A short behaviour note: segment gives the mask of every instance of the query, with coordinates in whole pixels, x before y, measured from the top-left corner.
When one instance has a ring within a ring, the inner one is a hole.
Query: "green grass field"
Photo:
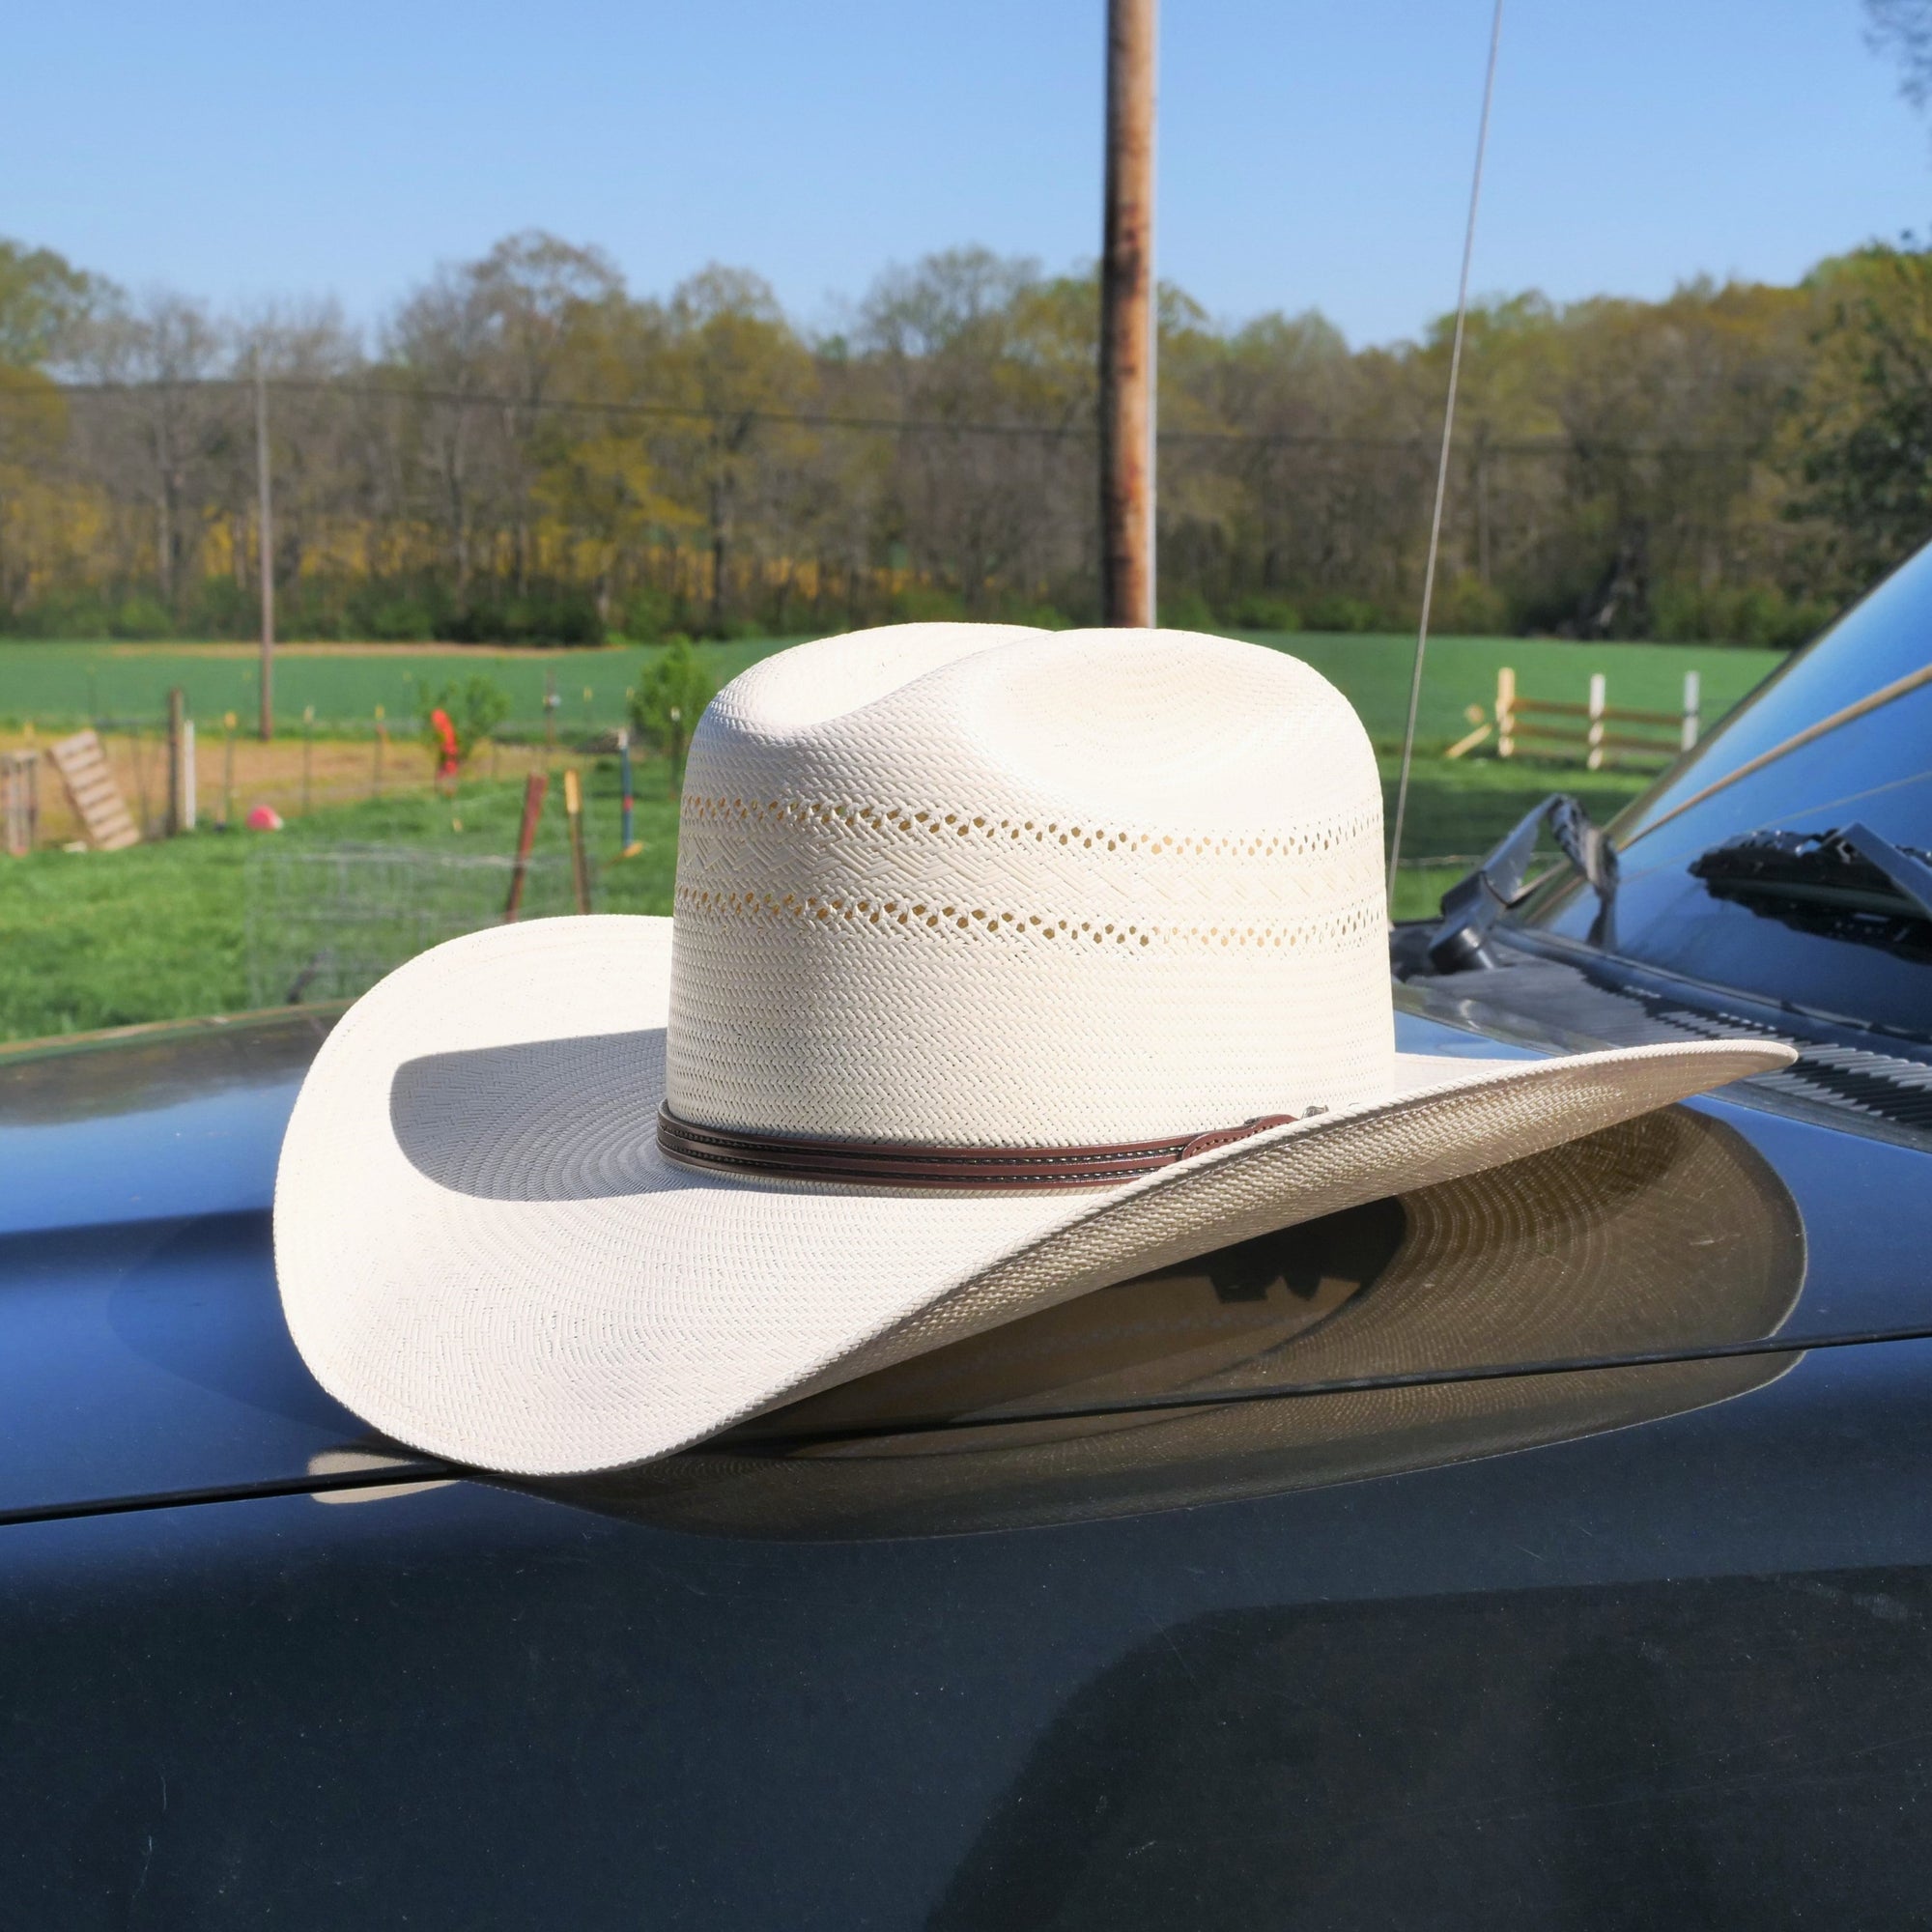
[[[424,693],[482,669],[511,695],[514,724],[526,732],[541,726],[546,675],[555,679],[563,733],[613,725],[652,651],[635,648],[508,653],[469,647],[432,652],[404,646],[354,649],[290,646],[278,660],[275,678],[277,721],[293,730],[311,705],[319,726],[366,731],[380,703],[393,722],[415,715]],[[1440,746],[1463,734],[1465,705],[1492,706],[1498,667],[1515,668],[1521,696],[1581,702],[1593,671],[1606,674],[1611,706],[1676,711],[1686,670],[1700,672],[1706,724],[1726,711],[1782,660],[1777,653],[1738,647],[1567,643],[1542,639],[1444,638],[1432,641],[1419,729],[1420,743]],[[258,669],[244,646],[173,647],[62,643],[0,643],[0,724],[64,730],[94,719],[158,721],[170,687],[180,683],[204,733],[232,709],[245,723],[255,716]],[[1299,655],[1332,679],[1354,702],[1378,746],[1398,744],[1406,717],[1412,638],[1306,634],[1254,636],[1255,640]],[[714,682],[721,684],[787,639],[700,644],[698,650]]]
[[[476,781],[450,803],[423,791],[315,810],[276,836],[207,833],[114,854],[46,852],[0,864],[0,1038],[18,1039],[228,1010],[328,992],[328,923],[381,898],[392,908],[364,936],[368,948],[397,959],[446,932],[497,917],[520,807],[521,785]],[[1397,916],[1432,912],[1444,887],[1548,789],[1571,789],[1602,820],[1643,787],[1637,775],[1436,754],[1464,728],[1464,705],[1492,702],[1497,666],[1515,667],[1520,695],[1581,701],[1593,670],[1606,673],[1613,706],[1674,710],[1687,668],[1701,672],[1707,726],[1779,662],[1776,653],[1730,648],[1448,639],[1432,645]],[[557,675],[562,733],[613,723],[646,655],[641,651],[433,652],[404,648],[285,656],[276,678],[283,721],[313,704],[320,724],[366,721],[380,701],[398,722],[413,711],[420,689],[484,667],[510,688],[521,723],[539,721],[546,670]],[[0,644],[0,718],[53,731],[97,717],[154,717],[171,681],[185,684],[198,719],[252,709],[255,669],[247,656],[209,649],[54,644]],[[601,910],[668,912],[677,831],[666,766],[648,761],[638,772],[639,857],[618,860],[617,776],[608,759],[586,770],[588,824]],[[1257,639],[1304,656],[1350,695],[1383,752],[1385,790],[1392,786],[1413,643],[1402,638],[1303,635]],[[554,801],[546,813],[527,914],[570,909],[563,814]],[[781,644],[763,641],[700,647],[719,683]]]
[[[207,832],[112,854],[43,851],[21,861],[0,861],[0,1039],[22,1039],[283,1003],[303,973],[306,954],[336,915],[327,896],[343,871],[343,847],[406,850],[410,866],[429,867],[421,892],[441,896],[423,916],[456,923],[410,932],[400,906],[375,940],[398,958],[446,932],[495,920],[502,897],[501,859],[514,847],[522,786],[477,781],[447,802],[423,792],[316,811],[277,835]],[[1421,758],[1413,776],[1407,850],[1419,857],[1479,854],[1550,788],[1575,790],[1599,818],[1608,816],[1642,785],[1639,778],[1524,765]],[[586,818],[598,910],[668,913],[675,863],[676,814],[663,762],[643,764],[638,773],[638,857],[620,860],[617,777],[607,760],[586,771]],[[542,825],[526,915],[570,910],[565,823],[554,789]],[[1399,917],[1428,914],[1460,867],[1404,870],[1396,898]],[[306,998],[337,990],[325,980],[304,988]],[[436,877],[438,857],[449,859],[454,879]],[[1385,787],[1393,785],[1394,759],[1386,759]]]
[[[276,835],[204,832],[114,853],[42,851],[20,861],[0,861],[0,1038],[25,1038],[280,1004],[298,967],[274,895],[303,883],[300,861],[355,845],[500,862],[514,847],[522,801],[521,784],[466,783],[453,803],[422,792],[314,812]],[[599,911],[668,912],[675,859],[676,810],[661,762],[639,772],[637,826],[643,853],[621,861],[615,771],[600,767],[586,772],[586,820]],[[571,911],[565,819],[554,785],[536,847],[537,867],[525,909],[531,916]],[[468,923],[490,923],[500,908],[503,875],[498,868],[473,882]]]

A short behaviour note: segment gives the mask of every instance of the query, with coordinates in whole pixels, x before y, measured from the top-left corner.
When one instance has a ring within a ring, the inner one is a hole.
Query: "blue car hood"
[[[300,1362],[282,1319],[272,1262],[271,1199],[280,1139],[304,1072],[339,1010],[314,1009],[0,1050],[0,1521],[182,1498],[299,1491],[438,1473],[438,1466],[380,1439],[323,1391]],[[1932,1330],[1932,1296],[1921,1264],[1932,1167],[1927,1151],[1726,1099],[1693,1103],[1719,1115],[1776,1168],[1803,1213],[1808,1266],[1803,1295],[1767,1349]],[[1397,1015],[1404,1049],[1489,1056],[1523,1050],[1408,1011]]]

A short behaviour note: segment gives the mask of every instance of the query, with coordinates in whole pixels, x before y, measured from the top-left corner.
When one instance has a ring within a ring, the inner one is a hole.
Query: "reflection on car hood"
[[[274,1282],[270,1219],[278,1141],[304,1070],[334,1015],[305,1013],[143,1031],[124,1039],[0,1051],[0,1520],[183,1495],[236,1494],[436,1473],[435,1466],[376,1440],[307,1376],[283,1324]],[[1788,1198],[1804,1248],[1791,1285],[1763,1296],[1762,1332],[1778,1357],[1818,1339],[1932,1330],[1932,1293],[1922,1284],[1923,1215],[1932,1171],[1924,1150],[1839,1132],[1824,1122],[1712,1099],[1698,1103]],[[1376,1326],[1351,1317],[1347,1332],[1371,1338],[1341,1350],[1342,1324],[1303,1358],[1287,1351],[1269,1374],[1279,1382],[1331,1388],[1338,1373],[1367,1386],[1416,1369]],[[1413,1010],[1397,1014],[1404,1050],[1489,1057],[1524,1054],[1526,1045]],[[1659,1352],[1605,1330],[1586,1338],[1589,1362],[1621,1362]],[[1435,1365],[1450,1380],[1505,1369],[1470,1345]],[[1698,1295],[1696,1202],[1686,1201],[1684,1294]],[[1676,1323],[1671,1340],[1700,1332]]]

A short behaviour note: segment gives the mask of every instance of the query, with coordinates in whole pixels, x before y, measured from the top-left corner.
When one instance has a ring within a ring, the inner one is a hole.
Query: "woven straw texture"
[[[680,831],[668,1093],[677,1113],[708,1125],[949,1144],[1073,1145],[1201,1132],[1263,1114],[1349,1106],[1388,1092],[1392,1055],[1378,779],[1370,742],[1348,701],[1315,670],[1281,652],[1176,631],[996,635],[964,625],[904,627],[804,645],[756,666],[721,694],[694,736]]]
[[[505,1472],[555,1474],[621,1467],[663,1455],[785,1400],[1085,1292],[1289,1224],[1522,1157],[1790,1058],[1775,1043],[1688,1042],[1530,1063],[1396,1062],[1392,1094],[1237,1143],[1117,1189],[1085,1194],[964,1196],[727,1179],[677,1169],[657,1155],[652,1124],[664,1090],[672,952],[669,921],[603,917],[538,922],[463,937],[407,963],[356,1005],[326,1041],[293,1111],[278,1175],[274,1238],[284,1307],[297,1345],[324,1386],[380,1431],[421,1450]],[[1209,1120],[1239,1119],[1239,1104],[1213,1107]]]

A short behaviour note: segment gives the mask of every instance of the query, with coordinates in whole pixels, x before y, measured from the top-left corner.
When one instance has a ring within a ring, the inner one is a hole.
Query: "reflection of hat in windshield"
[[[1797,1208],[1770,1166],[1730,1127],[1681,1110],[1651,1115],[1524,1160],[1284,1231],[1084,1296],[795,1405],[696,1449],[627,1475],[564,1485],[564,1496],[690,1530],[784,1537],[929,1534],[1086,1519],[1308,1488],[1531,1446],[1680,1412],[1761,1386],[1790,1366],[1792,1354],[1460,1376],[1720,1347],[1772,1336],[1797,1300],[1805,1248]],[[1439,1380],[1335,1391],[1336,1382],[1442,1377]]]

